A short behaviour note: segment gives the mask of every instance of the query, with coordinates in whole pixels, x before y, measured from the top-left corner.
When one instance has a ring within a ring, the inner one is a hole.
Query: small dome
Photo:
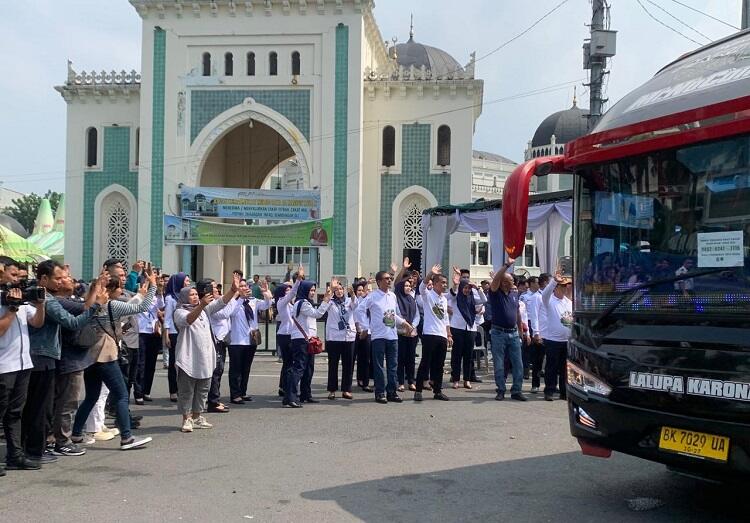
[[[433,77],[439,77],[452,76],[458,72],[463,72],[463,67],[449,54],[441,49],[418,43],[412,37],[405,43],[395,45],[395,50],[397,57],[397,64],[407,69],[414,65],[415,69],[420,69],[424,65],[426,69],[432,72]]]
[[[550,144],[552,135],[556,137],[556,144],[564,144],[587,134],[588,132],[588,121],[587,116],[590,112],[580,109],[574,101],[573,106],[569,109],[557,112],[549,116],[540,124],[535,133],[532,140],[532,147],[546,146]]]
[[[23,238],[28,238],[29,234],[21,224],[16,220],[10,216],[4,214],[0,214],[0,224]]]

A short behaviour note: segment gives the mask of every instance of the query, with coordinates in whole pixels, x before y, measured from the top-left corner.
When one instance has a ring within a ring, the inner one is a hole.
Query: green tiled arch
[[[82,275],[87,278],[93,278],[97,272],[93,266],[94,252],[94,236],[99,232],[94,230],[95,202],[100,193],[113,184],[118,184],[129,190],[136,201],[138,197],[138,172],[130,170],[130,139],[131,131],[130,127],[118,127],[104,127],[102,171],[86,172],[84,176],[83,221],[82,240]]]
[[[208,90],[195,90],[191,91],[190,110],[190,135],[191,144],[210,121],[223,112],[243,102],[246,98],[251,97],[257,102],[267,106],[281,114],[291,121],[303,134],[308,141],[310,137],[310,91],[306,89],[248,90],[239,90],[212,89]]]
[[[450,201],[450,194],[451,176],[447,174],[431,174],[430,146],[431,124],[409,124],[402,126],[402,172],[398,174],[381,174],[380,231],[381,238],[380,261],[380,270],[386,269],[391,264],[392,236],[392,206],[395,199],[404,189],[416,185],[423,187],[435,196],[439,205],[448,205]],[[447,267],[447,256],[448,250],[446,248],[442,264]]]

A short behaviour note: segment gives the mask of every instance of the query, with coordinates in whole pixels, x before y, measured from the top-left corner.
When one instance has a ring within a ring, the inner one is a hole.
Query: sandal
[[[430,382],[429,384],[425,385],[423,385],[423,390],[431,391],[433,390],[432,385]]]
[[[351,400],[353,397],[351,392],[343,392],[342,394],[342,398]]]
[[[452,383],[452,388],[454,389],[458,389],[459,387],[459,383],[456,381]]]
[[[335,400],[336,398],[335,393],[333,392],[329,392],[327,399],[330,400]]]
[[[400,392],[404,392],[405,390],[405,389],[404,385],[399,385],[398,389],[396,389]]]
[[[469,381],[465,381],[463,386],[464,386],[465,389],[472,389],[472,386],[470,382]]]
[[[412,391],[416,391],[416,388],[415,384],[410,384],[409,386],[409,390]]]

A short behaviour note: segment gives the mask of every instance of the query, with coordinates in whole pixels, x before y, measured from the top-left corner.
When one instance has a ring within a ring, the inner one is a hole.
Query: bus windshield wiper
[[[660,285],[672,283],[684,280],[727,271],[727,268],[717,268],[698,271],[688,272],[667,278],[649,281],[621,291],[619,297],[596,317],[592,322],[592,328],[596,328],[603,327],[609,324],[607,320],[611,318],[613,313],[622,303],[627,297],[640,290]]]

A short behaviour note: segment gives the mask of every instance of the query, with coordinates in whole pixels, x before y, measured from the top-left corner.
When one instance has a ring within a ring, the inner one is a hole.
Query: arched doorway
[[[398,262],[405,257],[409,257],[414,268],[421,267],[423,242],[421,219],[424,210],[437,205],[437,201],[433,194],[421,186],[412,186],[401,192],[394,200],[392,211],[392,229],[391,233],[392,243],[392,260]]]
[[[242,104],[218,116],[198,135],[191,149],[196,155],[196,161],[187,177],[191,186],[259,189],[307,189],[311,186],[309,146],[300,133],[285,117],[249,99]],[[233,269],[242,269],[248,279],[254,273],[263,276],[267,274],[278,280],[287,267],[278,267],[277,247],[261,246],[206,246],[190,248],[182,253],[183,267],[189,266],[197,277],[213,277],[228,280]],[[265,221],[255,221],[254,225],[270,225],[275,222]],[[188,255],[191,263],[184,263]]]

